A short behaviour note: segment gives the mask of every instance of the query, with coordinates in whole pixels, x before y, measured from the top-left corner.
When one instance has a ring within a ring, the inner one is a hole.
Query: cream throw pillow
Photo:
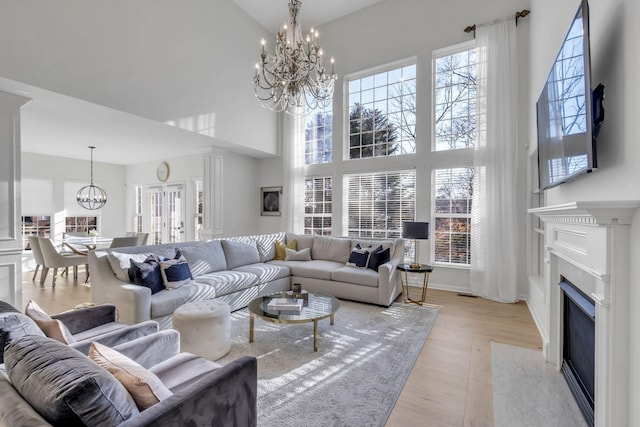
[[[59,320],[53,319],[34,301],[30,300],[25,309],[25,313],[28,317],[32,318],[47,337],[54,339],[65,344],[69,344],[77,342],[66,326]]]
[[[285,249],[289,249],[296,250],[297,248],[297,241],[294,239],[289,242],[289,243],[285,245],[285,243],[279,240],[275,242],[275,248],[276,254],[274,259],[277,260],[285,260],[286,254],[286,253]]]
[[[172,392],[163,384],[157,376],[132,360],[113,349],[96,342],[92,342],[89,351],[89,357],[100,366],[115,376],[118,381],[125,387],[134,400],[139,410],[142,411],[171,396]]]
[[[287,248],[285,250],[285,261],[311,261],[311,249],[309,248],[302,249],[299,251]]]

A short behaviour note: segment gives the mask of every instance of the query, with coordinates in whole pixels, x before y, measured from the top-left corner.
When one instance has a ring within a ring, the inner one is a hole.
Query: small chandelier
[[[323,61],[323,52],[318,43],[318,32],[312,28],[307,36],[303,38],[298,16],[302,1],[296,0],[289,0],[289,22],[278,32],[274,54],[266,54],[266,41],[262,39],[262,48],[260,61],[256,65],[256,70],[254,78],[256,96],[264,107],[276,112],[286,111],[291,114],[302,114],[306,111],[327,107],[332,99],[334,88],[334,82],[337,78],[334,69],[334,61],[331,57],[331,74],[327,73]]]
[[[79,205],[84,208],[90,210],[96,210],[102,208],[105,204],[107,200],[107,195],[104,189],[93,184],[93,154],[94,146],[88,146],[91,150],[91,178],[90,185],[82,187],[77,193],[76,198]]]

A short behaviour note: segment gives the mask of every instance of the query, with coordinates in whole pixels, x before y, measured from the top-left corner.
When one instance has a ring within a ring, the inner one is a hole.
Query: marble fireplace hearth
[[[565,278],[595,302],[595,359],[594,426],[629,426],[629,404],[628,400],[629,380],[629,311],[630,227],[634,213],[640,206],[640,201],[580,202],[530,209],[530,213],[536,214],[544,223],[545,274],[544,278],[547,333],[543,335],[543,349],[545,360],[559,370],[563,359],[563,293],[558,283]]]

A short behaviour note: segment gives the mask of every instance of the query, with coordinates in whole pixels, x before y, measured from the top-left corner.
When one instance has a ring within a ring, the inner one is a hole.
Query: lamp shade
[[[429,239],[429,222],[408,222],[403,222],[403,238],[412,239]]]

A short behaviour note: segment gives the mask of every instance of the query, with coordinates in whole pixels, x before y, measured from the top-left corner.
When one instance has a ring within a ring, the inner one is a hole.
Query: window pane
[[[473,182],[476,171],[472,168],[458,168],[454,169],[443,169],[435,171],[434,191],[435,197],[434,239],[435,261],[445,263],[469,265],[471,261],[470,241],[471,237],[471,230],[470,223],[473,192]]]
[[[305,164],[313,164],[330,163],[332,160],[332,112],[333,106],[332,103],[326,107],[314,109],[306,114],[305,121]]]
[[[415,135],[416,111],[416,90],[415,63],[404,67],[349,81],[349,106],[350,142],[349,159],[355,159],[388,156],[392,155],[411,154],[416,152]]]
[[[348,197],[346,211],[348,227],[347,234],[353,237],[372,237],[387,238],[400,237],[402,233],[402,222],[407,221],[413,221],[415,217],[415,198],[416,176],[415,171],[402,171],[400,172],[384,172],[348,175],[345,176],[345,187]],[[412,252],[408,255],[412,258]]]
[[[476,75],[475,48],[463,50],[446,56],[434,59],[434,69],[433,84],[434,90],[433,97],[434,103],[433,110],[435,151],[475,147],[476,117]]]
[[[317,178],[309,178],[305,179],[305,206],[304,229],[304,234],[330,235],[332,227],[331,222],[331,211],[332,177],[319,177]]]

